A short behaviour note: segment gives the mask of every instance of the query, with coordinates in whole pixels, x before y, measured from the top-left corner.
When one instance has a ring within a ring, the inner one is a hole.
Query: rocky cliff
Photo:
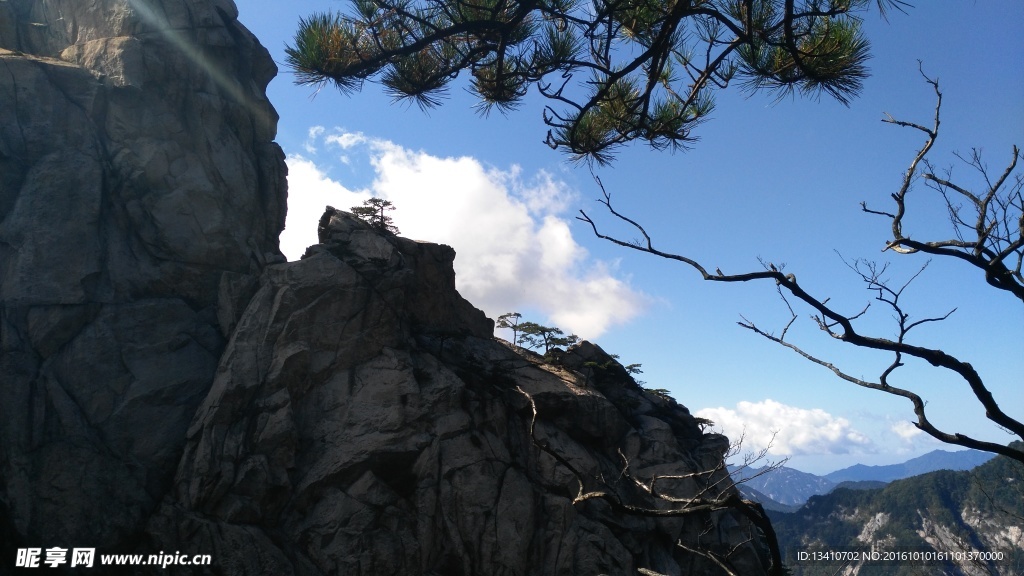
[[[276,237],[283,226],[286,190],[283,154],[274,142],[277,115],[265,97],[265,87],[277,71],[268,54],[238,21],[231,0],[6,0],[0,5],[0,378],[0,502],[9,509],[9,521],[26,542],[49,546],[89,542],[115,548],[130,545],[171,484],[191,419],[208,391],[229,331],[265,263],[280,260]]]
[[[346,575],[720,574],[711,554],[726,558],[744,574],[764,573],[764,560],[749,523],[733,510],[704,510],[685,515],[625,513],[627,507],[654,512],[680,506],[668,499],[729,493],[722,460],[728,441],[705,433],[683,407],[639,388],[615,360],[588,342],[545,359],[492,338],[493,324],[455,291],[452,249],[383,234],[342,212],[329,209],[320,224],[320,241],[300,262],[284,263],[277,250],[285,199],[283,155],[273,141],[276,117],[263,92],[275,69],[268,55],[240,23],[231,0],[5,0],[0,9],[0,319],[0,572],[12,565],[15,547],[91,546],[103,552],[211,554],[212,565],[192,573]],[[608,497],[581,498],[581,492],[604,491]],[[654,497],[648,483],[662,477]]]
[[[208,550],[233,573],[388,575],[461,574],[635,574],[640,567],[662,574],[716,573],[704,558],[676,547],[676,541],[721,553],[749,536],[750,526],[734,513],[720,512],[659,519],[617,513],[603,501],[572,503],[579,490],[611,489],[629,504],[660,510],[670,505],[624,482],[623,468],[640,478],[719,471],[675,482],[668,493],[688,497],[725,477],[720,467],[727,439],[702,433],[695,419],[674,402],[641,390],[619,364],[593,344],[584,343],[549,361],[492,338],[493,323],[455,292],[451,248],[384,235],[346,213],[328,210],[320,229],[321,244],[310,249],[302,261],[268,267],[224,354],[213,386],[194,418],[172,492],[149,525],[149,534],[165,549]],[[733,561],[755,574],[762,564],[756,548],[748,546],[733,554]]]

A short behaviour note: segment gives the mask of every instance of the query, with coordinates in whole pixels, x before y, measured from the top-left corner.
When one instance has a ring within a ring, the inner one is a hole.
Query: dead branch
[[[638,486],[649,495],[680,505],[676,507],[665,509],[638,506],[624,502],[618,493],[601,478],[594,479],[598,486],[588,491],[584,480],[587,476],[551,447],[549,441],[536,437],[536,426],[538,415],[536,403],[529,393],[517,386],[516,390],[525,397],[531,408],[530,436],[535,446],[552,457],[572,474],[578,488],[573,504],[578,504],[591,500],[601,500],[610,506],[616,513],[655,518],[679,517],[731,509],[745,516],[761,534],[770,556],[771,564],[768,571],[771,576],[781,576],[783,572],[782,558],[777,537],[766,514],[760,504],[742,499],[732,485],[724,487],[717,495],[710,496],[710,487],[700,490],[700,497],[689,499],[669,499],[653,490],[653,479],[650,488],[628,473],[628,460],[623,474],[631,480],[631,485]],[[731,575],[736,573],[722,564],[726,559],[707,552],[697,552],[721,566]],[[681,478],[709,475],[724,468],[724,460],[713,470],[677,476]],[[683,549],[693,552],[691,548],[681,545]]]
[[[875,300],[892,310],[897,321],[897,337],[893,339],[861,334],[854,324],[868,309],[852,314],[841,312],[829,304],[829,299],[811,295],[799,285],[795,275],[783,273],[782,266],[762,261],[763,270],[738,274],[724,274],[719,267],[712,273],[694,258],[657,249],[650,235],[641,224],[613,208],[611,195],[600,180],[594,177],[603,195],[598,200],[613,216],[640,234],[642,239],[627,241],[602,233],[595,221],[582,209],[577,219],[587,223],[597,237],[626,248],[682,263],[696,270],[704,280],[727,283],[772,280],[791,315],[780,336],[773,335],[743,317],[740,325],[799,354],[803,357],[830,370],[842,379],[864,387],[907,398],[911,403],[917,418],[916,426],[940,441],[991,452],[1024,462],[1024,451],[1009,446],[981,440],[962,433],[940,430],[928,419],[925,409],[926,403],[918,394],[891,384],[891,375],[904,364],[904,357],[918,358],[935,367],[950,371],[962,379],[985,410],[986,418],[1024,440],[1024,422],[1005,413],[972,365],[937,348],[914,345],[907,341],[908,332],[919,326],[944,320],[954,313],[955,308],[945,314],[912,321],[899,301],[904,291],[926,268],[927,263],[902,286],[892,287],[883,276],[887,269],[862,259],[846,263],[875,294]],[[1024,280],[1021,276],[1021,264],[1024,260],[1024,176],[1015,172],[1021,150],[1014,146],[1012,161],[995,180],[989,178],[987,169],[976,152],[966,161],[984,177],[987,190],[978,195],[946,178],[936,176],[925,158],[938,136],[942,95],[937,81],[927,77],[922,70],[922,77],[933,87],[937,100],[932,128],[887,117],[886,122],[926,133],[926,142],[914,157],[897,192],[891,195],[897,205],[894,211],[872,210],[862,203],[863,212],[891,218],[894,239],[887,243],[887,249],[904,254],[920,252],[962,260],[984,271],[988,284],[1015,295],[1024,303]],[[813,319],[821,330],[831,337],[854,346],[891,353],[894,359],[876,383],[853,377],[831,363],[810,354],[784,339],[796,318],[790,297],[811,308]],[[922,164],[926,167],[925,181],[940,191],[947,204],[957,239],[926,242],[912,239],[903,232],[907,211],[907,199]],[[966,199],[977,215],[969,220],[952,200],[954,195]]]
[[[864,212],[890,218],[893,238],[886,243],[886,249],[905,254],[920,252],[959,259],[982,271],[987,283],[1024,301],[1024,279],[1021,268],[1024,257],[1024,203],[1021,199],[1024,177],[1015,171],[1022,152],[1017,146],[1013,146],[1010,162],[994,181],[978,150],[974,148],[969,158],[957,154],[958,158],[974,170],[983,179],[985,190],[979,193],[952,181],[952,170],[947,170],[944,176],[936,174],[936,169],[924,158],[938,138],[942,97],[938,81],[929,77],[921,70],[921,74],[937,96],[932,128],[894,119],[887,114],[883,122],[924,132],[928,138],[905,172],[901,188],[891,196],[896,205],[894,211],[869,209],[865,202],[860,203]],[[925,241],[914,239],[904,231],[909,196],[914,182],[920,176],[927,187],[937,192],[943,200],[953,226],[953,238]],[[957,199],[967,201],[966,209],[974,214],[964,215],[964,208]]]

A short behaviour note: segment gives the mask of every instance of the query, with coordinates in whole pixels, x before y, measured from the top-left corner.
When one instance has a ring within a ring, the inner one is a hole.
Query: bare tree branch
[[[959,433],[940,430],[927,417],[924,401],[918,394],[891,384],[891,377],[909,356],[955,374],[965,382],[992,422],[1024,440],[1024,422],[1003,412],[977,370],[970,364],[939,349],[911,344],[907,338],[910,331],[924,324],[940,322],[955,312],[955,308],[941,315],[912,320],[900,302],[905,289],[926,269],[927,263],[900,286],[891,286],[884,276],[887,268],[865,260],[846,263],[875,295],[875,299],[893,312],[897,327],[897,336],[893,339],[861,334],[854,324],[868,309],[852,314],[844,313],[831,306],[828,299],[811,295],[798,284],[794,274],[783,274],[783,266],[762,261],[763,270],[738,274],[725,274],[718,267],[713,274],[694,258],[657,249],[644,226],[613,208],[611,195],[597,178],[602,195],[598,200],[613,216],[639,233],[643,239],[627,241],[602,233],[595,220],[582,210],[577,218],[589,225],[596,236],[623,247],[682,263],[696,270],[704,280],[716,282],[744,282],[772,279],[791,316],[778,337],[744,318],[740,325],[799,354],[808,360],[829,369],[842,379],[860,386],[907,398],[912,403],[918,428],[941,441],[1000,454],[1024,463],[1024,451]],[[936,176],[925,158],[938,136],[942,95],[937,81],[926,76],[921,74],[935,92],[936,104],[932,128],[888,117],[884,122],[925,132],[926,142],[913,158],[899,189],[892,197],[896,204],[895,211],[873,210],[862,202],[862,211],[891,218],[893,236],[885,248],[903,254],[919,252],[962,260],[983,271],[989,285],[1012,294],[1024,303],[1024,281],[1021,277],[1021,263],[1024,259],[1024,203],[1022,199],[1023,177],[1015,171],[1021,150],[1014,146],[1011,162],[994,180],[988,178],[988,171],[976,150],[967,162],[984,178],[987,190],[979,195],[947,178]],[[831,363],[808,353],[785,339],[797,316],[788,297],[809,307],[819,328],[831,337],[854,346],[892,353],[894,359],[875,382],[853,377]],[[907,216],[907,198],[923,164],[927,168],[923,179],[942,192],[958,238],[951,240],[927,241],[913,240],[903,232]],[[961,215],[961,208],[953,203],[950,193],[966,198],[976,214],[969,225]]]
[[[767,515],[760,504],[741,498],[725,467],[725,457],[714,469],[683,475],[662,475],[653,477],[648,483],[635,478],[630,472],[628,460],[619,452],[624,461],[622,476],[630,481],[628,485],[640,488],[644,493],[675,505],[669,508],[656,508],[636,505],[625,502],[618,492],[599,477],[588,482],[584,480],[587,476],[564,457],[552,448],[547,440],[537,437],[536,430],[538,415],[537,405],[532,396],[520,387],[515,388],[528,402],[532,411],[529,429],[530,436],[535,446],[551,456],[571,473],[577,485],[577,493],[573,500],[573,505],[593,500],[603,501],[619,514],[658,518],[681,517],[730,509],[738,512],[748,519],[761,534],[769,553],[771,564],[768,571],[771,576],[781,576],[783,572],[782,557],[777,537]],[[659,480],[705,478],[709,479],[692,498],[676,498],[655,490],[654,486]],[[699,554],[710,559],[730,574],[736,573],[728,563],[728,558],[706,550],[698,551],[681,543],[677,543],[682,549]],[[587,489],[587,483],[598,483],[594,489]]]
[[[886,248],[904,254],[921,252],[960,259],[983,271],[987,283],[1014,296],[1024,303],[1024,278],[1021,273],[1021,263],[1024,259],[1024,206],[1020,200],[1024,180],[1018,172],[1013,179],[1021,153],[1017,146],[1013,147],[1010,162],[994,182],[990,179],[988,167],[981,160],[980,152],[973,150],[970,158],[957,157],[976,171],[985,183],[987,189],[980,195],[946,177],[937,175],[933,167],[924,160],[938,136],[942,98],[938,81],[930,78],[921,71],[922,76],[935,92],[936,102],[933,125],[931,129],[910,122],[898,121],[887,115],[883,122],[919,130],[927,135],[927,140],[906,171],[901,187],[892,197],[896,205],[895,211],[869,209],[865,203],[861,204],[863,211],[891,219],[893,239],[887,242]],[[913,239],[904,232],[908,197],[914,181],[919,175],[927,186],[939,192],[949,212],[955,238],[927,241]],[[974,214],[972,219],[962,216],[963,208],[951,198],[949,191],[966,200]],[[926,171],[918,170],[923,162]]]

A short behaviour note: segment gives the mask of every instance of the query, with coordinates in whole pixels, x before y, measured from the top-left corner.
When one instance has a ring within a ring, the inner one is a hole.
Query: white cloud
[[[576,198],[574,190],[545,171],[526,178],[516,165],[506,170],[486,167],[473,157],[440,158],[421,151],[411,151],[392,142],[336,131],[323,139],[355,155],[365,152],[376,176],[368,191],[351,191],[329,177],[319,165],[301,156],[289,156],[289,215],[281,247],[290,260],[298,257],[308,244],[316,242],[316,224],[326,203],[345,210],[372,195],[392,201],[398,209],[391,215],[403,236],[451,245],[456,251],[457,287],[462,295],[493,318],[505,312],[535,309],[548,316],[548,322],[586,338],[595,338],[614,325],[623,323],[640,314],[648,299],[616,275],[612,265],[592,259],[573,238],[566,212]]]
[[[303,146],[307,153],[314,154],[318,151],[315,145],[317,139],[325,132],[325,128],[322,126],[313,126],[308,131],[308,137]]]
[[[843,454],[873,450],[871,439],[851,427],[851,423],[844,418],[834,416],[820,409],[805,409],[783,404],[770,399],[759,402],[740,401],[734,409],[721,407],[698,410],[694,415],[714,421],[716,427],[734,441],[744,437],[744,452],[756,452],[770,446],[770,453],[777,456]]]
[[[366,142],[367,138],[361,133],[352,133],[342,132],[329,135],[324,139],[327,143],[336,145],[345,150],[347,150],[355,146]]]
[[[898,421],[890,424],[890,430],[898,437],[905,442],[913,442],[916,437],[923,433],[923,432],[912,423],[908,421]]]
[[[286,226],[280,237],[281,250],[289,260],[298,260],[308,246],[318,243],[317,230],[319,220],[328,205],[344,209],[360,204],[371,195],[368,191],[358,192],[351,191],[329,177],[312,161],[297,155],[287,157],[289,194]]]

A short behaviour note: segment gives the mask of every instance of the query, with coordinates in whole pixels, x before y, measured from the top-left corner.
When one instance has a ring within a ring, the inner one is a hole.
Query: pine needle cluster
[[[884,17],[888,8],[903,8],[901,0],[596,0],[586,3],[575,0],[354,0],[347,14],[323,13],[302,20],[286,56],[299,84],[331,83],[344,92],[358,91],[366,80],[380,82],[395,99],[408,99],[425,108],[440,105],[452,81],[464,72],[470,75],[470,89],[478,95],[480,111],[485,114],[495,109],[505,112],[518,107],[532,85],[549,101],[542,115],[548,127],[547,144],[579,159],[607,163],[618,146],[637,140],[656,148],[684,148],[697,138],[692,131],[714,111],[714,93],[736,81],[745,89],[817,97],[824,93],[846,104],[861,91],[870,47],[861,30],[860,15],[875,5]]]

